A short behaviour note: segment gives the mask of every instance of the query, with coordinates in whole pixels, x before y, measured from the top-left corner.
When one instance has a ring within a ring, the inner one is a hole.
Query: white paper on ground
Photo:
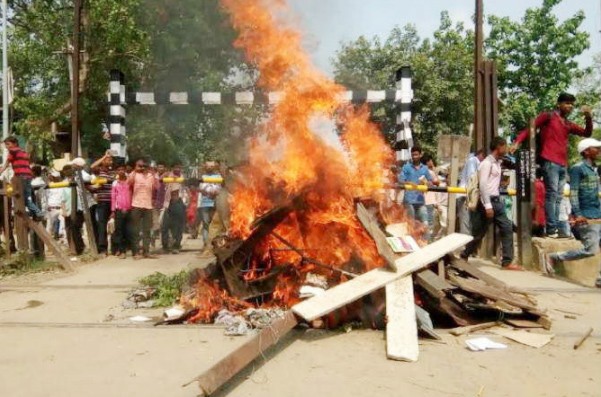
[[[500,343],[495,342],[485,337],[481,337],[477,338],[466,340],[466,344],[470,350],[475,351],[484,351],[488,349],[506,349],[507,345]]]
[[[177,319],[181,317],[185,312],[184,308],[177,306],[173,307],[165,310],[163,314],[164,318],[168,321]]]

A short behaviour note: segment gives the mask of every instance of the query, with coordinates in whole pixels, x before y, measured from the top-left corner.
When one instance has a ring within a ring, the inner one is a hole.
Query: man
[[[469,154],[461,173],[459,187],[466,188],[470,179],[477,171],[480,164],[486,156],[486,151],[482,148],[477,150],[477,152]],[[460,223],[460,233],[465,234],[471,234],[470,210],[467,207],[467,197],[464,195],[457,196],[457,213]]]
[[[186,220],[186,209],[180,194],[183,189],[183,184],[176,182],[171,182],[165,185],[164,201],[162,204],[161,229],[161,239],[163,252],[177,254],[181,248],[181,242]],[[165,175],[166,178],[182,178],[182,165],[179,163],[175,163],[171,172]],[[172,241],[172,249],[170,246],[170,234]]]
[[[152,223],[152,217],[153,205],[152,201],[153,193],[158,187],[159,184],[157,176],[149,170],[144,159],[140,159],[136,161],[134,170],[127,179],[132,189],[132,208],[131,217],[133,237],[132,240],[132,250],[134,255],[134,259],[148,258],[152,259],[157,257],[150,255],[150,243]],[[143,249],[142,257],[139,254],[140,232],[142,233]]]
[[[111,205],[112,215],[115,224],[115,228],[112,239],[112,248],[117,256],[121,259],[125,259],[128,247],[131,246],[131,212],[132,198],[131,187],[128,182],[124,164],[117,167],[116,176],[111,188]]]
[[[111,194],[112,184],[114,180],[113,163],[113,158],[110,150],[108,150],[103,157],[92,164],[92,170],[98,177],[106,180],[107,182],[99,187],[96,191],[97,206],[96,207],[97,229],[97,234],[98,238],[97,243],[98,253],[108,255],[108,238],[107,227],[111,214]]]
[[[437,198],[437,193],[432,191],[424,193],[424,202],[428,216],[428,223],[430,239],[431,240],[435,225],[435,217]],[[428,152],[422,156],[421,161],[427,167],[433,184],[437,185],[441,184],[437,174],[435,169],[437,165],[435,160]]]
[[[77,193],[77,209],[75,213],[72,213],[72,188],[64,188],[60,189],[62,194],[61,204],[63,213],[65,220],[66,232],[69,240],[73,242],[74,255],[80,255],[84,253],[85,245],[82,235],[82,228],[84,223],[83,206],[82,199],[81,201],[82,194],[78,186],[76,189]],[[72,164],[65,165],[62,172],[69,182],[74,181],[74,170]]]
[[[55,240],[59,240],[61,232],[64,230],[64,219],[61,214],[62,194],[63,196],[62,188],[55,188],[51,189],[46,189],[47,215],[47,232],[53,236]],[[49,178],[50,182],[61,182],[60,173],[57,171],[51,171]]]
[[[545,206],[547,226],[547,235],[552,238],[565,238],[570,237],[560,233],[559,216],[559,210],[562,198],[562,190],[566,180],[566,170],[568,158],[569,138],[570,134],[588,137],[592,135],[593,126],[591,109],[587,106],[581,107],[586,121],[586,127],[584,128],[566,119],[574,109],[575,97],[567,93],[563,93],[558,96],[556,111],[542,113],[536,118],[535,125],[540,134],[540,157],[546,191],[545,200]],[[530,136],[528,127],[520,133],[516,139],[512,151]]]
[[[166,253],[178,254],[181,249],[181,243],[186,220],[186,207],[180,195],[180,191],[171,189],[170,192],[170,202],[164,213],[163,222],[161,228],[161,232],[163,251]]]
[[[217,165],[215,161],[209,161],[205,163],[204,172],[201,177],[201,182],[199,186],[199,193],[201,196],[198,201],[197,220],[200,220],[202,227],[203,249],[201,256],[210,256],[209,237],[209,228],[216,210],[216,205],[215,200],[221,189],[221,184],[219,183],[211,182],[222,178],[221,177],[217,170]]]
[[[553,274],[556,261],[570,261],[592,256],[599,252],[601,224],[588,221],[601,219],[601,205],[599,199],[599,191],[600,185],[595,162],[601,150],[601,141],[590,138],[581,140],[578,144],[578,150],[582,157],[582,161],[573,166],[569,171],[571,192],[572,222],[575,228],[575,234],[583,245],[582,249],[549,254],[544,258],[545,269],[549,274]],[[601,276],[600,274],[595,285],[601,289]]]
[[[399,176],[399,183],[406,184],[416,187],[419,185],[425,185],[429,182],[432,182],[432,178],[427,166],[421,163],[422,151],[419,146],[414,146],[411,150],[411,155],[412,161],[404,165]],[[424,226],[426,230],[423,237],[427,242],[429,238],[428,226],[429,224],[427,210],[425,204],[424,193],[413,190],[406,190],[404,194],[403,203],[408,216],[421,222]]]
[[[167,185],[163,181],[164,177],[168,176],[168,171],[165,162],[157,162],[156,168],[156,172],[159,182],[157,189],[155,191],[153,198],[153,214],[152,237],[153,247],[155,239],[159,238],[161,233],[161,227],[166,206],[169,201],[169,197],[167,194]]]
[[[489,225],[493,223],[497,226],[500,232],[502,247],[502,256],[501,265],[503,270],[523,270],[520,266],[513,263],[514,254],[512,222],[507,217],[504,204],[500,197],[500,186],[502,177],[501,160],[507,153],[507,145],[504,139],[500,137],[494,137],[490,145],[491,153],[480,164],[478,171],[480,194],[480,201],[476,210],[472,214],[472,234],[474,238],[466,247],[461,257],[466,260],[475,252],[486,233]]]
[[[9,153],[3,166],[0,167],[0,175],[7,169],[9,164],[10,164],[13,170],[14,176],[20,178],[22,182],[22,192],[26,207],[34,220],[42,220],[44,216],[43,212],[38,207],[34,202],[33,193],[31,182],[33,177],[30,164],[29,154],[19,147],[18,140],[13,136],[4,139],[5,146]]]

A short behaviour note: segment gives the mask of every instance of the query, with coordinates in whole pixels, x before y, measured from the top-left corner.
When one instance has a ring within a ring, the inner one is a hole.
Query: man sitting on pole
[[[535,119],[535,128],[540,131],[540,148],[537,148],[540,158],[546,191],[545,202],[547,225],[546,231],[548,236],[554,238],[570,238],[561,231],[558,219],[563,190],[566,180],[566,169],[568,160],[569,134],[588,137],[592,135],[593,126],[591,109],[587,106],[581,107],[586,121],[586,127],[584,128],[566,119],[574,109],[575,97],[567,93],[561,93],[558,98],[556,110],[552,112],[543,112]],[[516,139],[512,151],[516,150],[519,145],[529,137],[529,128],[522,130]]]
[[[478,170],[480,201],[476,210],[471,215],[473,240],[466,247],[461,257],[466,260],[476,251],[487,231],[490,224],[494,223],[499,229],[502,246],[502,256],[501,265],[503,270],[522,270],[521,266],[513,263],[514,256],[513,237],[513,226],[506,214],[504,202],[500,199],[500,185],[502,177],[501,160],[507,153],[507,143],[502,137],[494,137],[490,145],[491,153],[481,163]]]
[[[576,235],[583,245],[581,249],[549,254],[545,257],[544,266],[547,273],[554,274],[556,261],[571,261],[593,256],[600,251],[601,223],[592,222],[601,220],[601,206],[599,198],[599,177],[596,171],[597,166],[595,161],[601,151],[601,141],[587,137],[578,143],[578,150],[582,157],[582,161],[573,166],[570,171],[571,194],[570,198],[572,209],[572,218],[571,222],[574,226]],[[595,285],[601,289],[601,275],[599,275]]]

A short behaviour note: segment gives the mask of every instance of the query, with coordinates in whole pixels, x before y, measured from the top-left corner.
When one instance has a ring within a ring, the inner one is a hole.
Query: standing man
[[[500,137],[494,137],[491,143],[491,154],[481,162],[478,172],[479,178],[480,200],[478,207],[472,214],[472,234],[474,238],[466,247],[461,257],[466,260],[476,251],[490,224],[493,223],[499,228],[502,246],[502,256],[501,265],[503,270],[522,270],[521,266],[513,263],[514,254],[512,222],[507,217],[504,204],[500,197],[500,187],[502,175],[501,160],[507,153],[507,145],[504,139]]]
[[[199,194],[197,218],[200,220],[202,227],[203,249],[202,256],[210,256],[209,237],[209,227],[216,211],[216,204],[215,200],[221,189],[221,184],[213,182],[221,179],[221,175],[218,173],[216,161],[207,161],[205,164],[205,170],[201,177],[201,182],[199,186]]]
[[[473,175],[478,172],[479,165],[486,158],[486,151],[481,148],[475,153],[471,153],[469,154],[461,173],[459,187],[463,188],[467,188],[468,182]],[[471,231],[470,212],[467,206],[467,196],[463,194],[457,196],[457,213],[460,223],[460,233],[470,235]]]
[[[560,233],[559,212],[562,196],[563,187],[566,181],[566,169],[568,160],[569,134],[587,137],[592,135],[593,126],[591,109],[587,106],[581,107],[587,124],[584,128],[566,119],[574,109],[575,97],[567,93],[560,93],[555,111],[542,113],[535,119],[535,126],[540,135],[540,146],[539,150],[546,192],[545,199],[545,205],[548,237],[555,238],[569,238],[569,236]],[[520,133],[516,139],[512,151],[516,150],[518,146],[529,137],[529,127]]]
[[[96,161],[91,167],[96,176],[105,179],[107,183],[101,185],[96,191],[97,207],[96,205],[97,233],[98,238],[97,243],[98,253],[108,255],[108,237],[107,228],[108,222],[111,216],[111,194],[112,184],[114,180],[113,163],[113,158],[110,150],[108,150],[103,157]]]
[[[160,224],[162,248],[164,253],[170,253],[177,254],[181,248],[181,244],[183,232],[185,225],[186,212],[184,204],[180,194],[183,190],[183,185],[178,182],[171,182],[165,185],[164,201],[162,204],[161,224]],[[182,177],[182,165],[179,163],[175,163],[171,172],[164,177],[176,179]],[[170,236],[173,241],[170,245]]]
[[[422,154],[422,149],[415,145],[411,150],[412,161],[404,165],[399,176],[399,183],[406,184],[416,187],[419,185],[427,185],[428,182],[432,182],[432,178],[428,167],[421,162]],[[423,193],[415,190],[405,190],[403,203],[408,216],[421,222],[426,229],[423,238],[427,241],[429,240],[428,221],[428,213],[425,204],[425,198]]]
[[[64,219],[61,215],[63,188],[55,188],[53,189],[46,189],[47,215],[47,232],[53,236],[55,240],[59,239],[61,234],[64,229]],[[49,178],[50,182],[61,182],[60,173],[57,171],[52,171]]]
[[[572,208],[572,218],[578,239],[583,243],[583,249],[548,254],[545,258],[545,269],[549,274],[553,274],[556,261],[570,261],[592,256],[599,252],[601,224],[588,221],[601,219],[601,206],[599,198],[599,191],[600,185],[595,162],[600,152],[601,142],[595,139],[589,138],[578,142],[578,150],[582,157],[582,161],[573,166],[569,173],[570,177],[571,193],[570,199]],[[601,275],[599,275],[595,285],[601,289]]]
[[[134,255],[134,259],[149,258],[156,258],[150,254],[150,244],[152,224],[152,220],[153,204],[152,200],[154,190],[158,188],[158,179],[155,174],[149,170],[144,159],[140,159],[136,161],[134,170],[127,179],[132,189],[132,207],[131,218],[133,235],[132,240],[132,251]],[[139,255],[140,232],[142,233],[143,251],[142,256]]]
[[[9,153],[3,166],[0,167],[0,174],[2,174],[10,164],[13,170],[14,176],[20,178],[22,182],[22,193],[25,201],[25,205],[33,219],[38,221],[43,219],[44,215],[43,213],[34,202],[33,191],[31,183],[33,177],[30,164],[29,154],[19,147],[17,138],[10,136],[4,140],[5,146]]]

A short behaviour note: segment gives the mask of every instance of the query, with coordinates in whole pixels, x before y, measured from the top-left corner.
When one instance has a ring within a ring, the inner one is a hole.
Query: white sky
[[[410,0],[288,0],[297,14],[298,22],[303,30],[306,46],[310,52],[317,66],[328,74],[332,73],[331,59],[340,47],[340,42],[353,40],[362,35],[370,38],[376,35],[386,37],[395,25],[403,26],[410,23],[416,26],[421,37],[430,37],[439,25],[441,11],[448,10],[453,21],[463,21],[466,27],[473,28],[472,17],[475,5],[475,0],[424,0],[420,1]],[[578,59],[582,66],[589,66],[593,55],[601,52],[601,0],[565,0],[555,9],[560,21],[580,10],[584,10],[587,16],[582,28],[591,34],[591,48]],[[543,0],[484,0],[486,14],[492,14],[500,16],[508,16],[515,20],[520,20],[527,8],[540,6]]]

